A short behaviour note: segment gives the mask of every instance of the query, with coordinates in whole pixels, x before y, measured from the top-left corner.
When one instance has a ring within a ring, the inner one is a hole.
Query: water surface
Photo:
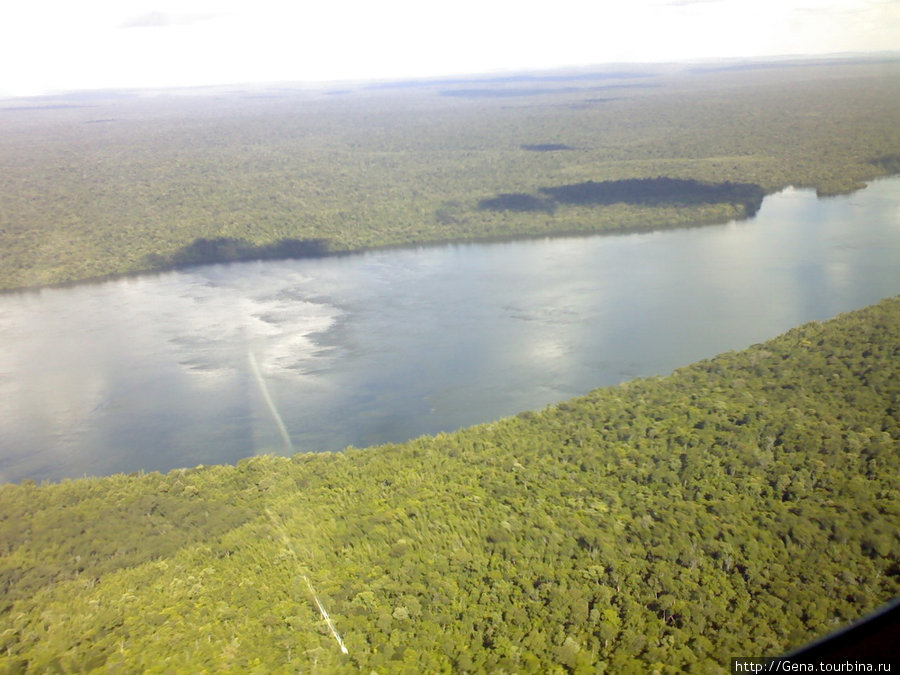
[[[324,259],[218,265],[96,284],[0,296],[0,481],[39,480],[229,462],[260,452],[318,451],[396,441],[496,419],[639,376],[664,374],[693,361],[762,341],[809,320],[822,320],[900,293],[900,179],[892,177],[849,196],[818,200],[812,191],[790,189],[767,198],[755,219],[717,226],[646,233],[393,250]],[[271,408],[279,412],[290,440],[288,448]]]

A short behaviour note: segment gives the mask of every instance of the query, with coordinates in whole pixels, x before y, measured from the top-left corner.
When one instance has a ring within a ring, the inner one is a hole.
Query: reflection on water
[[[223,265],[84,286],[0,296],[0,480],[41,479],[230,462],[254,453],[284,450],[286,444],[275,417],[281,417],[295,449],[319,451],[398,440],[500,418],[638,376],[662,374],[693,361],[761,341],[808,320],[821,319],[900,293],[900,178],[878,181],[853,196],[817,200],[811,191],[791,189],[766,199],[755,220],[704,228],[615,236],[555,239],[389,251],[329,259]]]

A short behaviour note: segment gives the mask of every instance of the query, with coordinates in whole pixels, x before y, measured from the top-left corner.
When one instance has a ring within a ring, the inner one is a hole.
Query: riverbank
[[[528,227],[520,231],[512,230],[508,233],[444,239],[426,239],[390,244],[379,244],[355,249],[333,250],[327,241],[286,239],[260,245],[252,244],[246,240],[221,237],[210,239],[199,238],[183,247],[168,257],[152,254],[144,258],[146,265],[127,271],[47,283],[0,288],[0,294],[38,292],[43,289],[66,288],[158,274],[201,266],[243,262],[302,260],[351,256],[382,251],[419,249],[423,248],[472,244],[494,244],[550,238],[566,238],[599,235],[615,236],[624,234],[707,227],[750,218],[740,206],[735,204],[721,204],[692,215],[690,209],[670,209],[658,214],[642,213],[638,215],[640,222],[620,222],[616,225],[587,222],[570,229],[528,231]],[[863,183],[845,194],[850,194],[866,187]]]
[[[65,101],[8,108],[0,116],[3,211],[0,232],[0,289],[16,289],[167,269],[196,260],[203,242],[228,242],[228,253],[206,250],[206,262],[266,255],[284,242],[316,243],[315,253],[337,254],[387,247],[658,228],[727,221],[747,215],[746,194],[728,202],[600,203],[558,201],[575,187],[665,179],[684,185],[749,185],[768,195],[789,185],[815,187],[822,195],[849,192],[871,178],[893,172],[900,149],[900,63],[836,61],[730,72],[653,71],[613,97],[597,99],[605,74],[577,79],[584,87],[497,99],[448,95],[441,87],[424,85],[395,90],[360,90],[334,94],[283,91],[263,99],[243,92],[147,99],[125,96],[66,106]],[[538,196],[534,209],[503,208],[502,195]],[[545,196],[556,195],[557,203],[548,209]]]
[[[633,381],[544,409],[461,431],[366,450],[245,459],[236,465],[71,481],[41,486],[28,482],[0,487],[0,659],[0,668],[12,671],[123,669],[283,671],[316,667],[327,672],[493,670],[548,672],[555,669],[629,671],[653,668],[726,670],[733,654],[778,654],[849,622],[900,594],[898,513],[900,297],[820,323],[807,324],[765,343],[684,367],[668,377]],[[320,616],[317,601],[325,607],[350,654],[344,655]]]
[[[896,262],[900,257],[900,177],[876,181],[855,196],[821,199],[810,190],[788,190],[768,198],[752,222],[634,234],[520,240],[497,244],[464,244],[373,252],[345,257],[206,265],[175,272],[98,284],[0,296],[0,397],[11,402],[0,414],[0,480],[53,479],[236,461],[244,455],[285,447],[259,383],[266,382],[295,447],[315,452],[395,442],[465,427],[544,406],[604,386],[644,376],[663,375],[696,360],[765,340],[805,321],[822,320],[900,292]],[[249,368],[251,353],[259,368]]]

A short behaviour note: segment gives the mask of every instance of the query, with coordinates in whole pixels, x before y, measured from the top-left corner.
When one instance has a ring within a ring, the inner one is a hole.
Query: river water
[[[763,341],[803,322],[825,319],[900,293],[900,178],[881,179],[853,195],[818,200],[812,191],[791,189],[766,198],[755,219],[716,226],[644,233],[391,250],[323,259],[217,265],[88,285],[0,295],[0,481],[43,480],[230,462],[258,453],[333,450],[396,441],[493,420],[637,377],[666,373],[700,359]]]

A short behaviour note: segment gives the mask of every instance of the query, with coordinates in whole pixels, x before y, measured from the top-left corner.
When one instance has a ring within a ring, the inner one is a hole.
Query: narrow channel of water
[[[496,419],[635,377],[666,373],[696,360],[765,340],[806,321],[823,319],[900,293],[900,178],[883,179],[850,196],[817,199],[812,191],[790,189],[767,198],[754,220],[700,228],[635,234],[460,245],[374,252],[340,258],[219,265],[90,285],[0,296],[0,482],[32,477],[39,480],[229,462],[261,452],[290,452],[271,409],[279,413],[294,450],[332,450],[406,439]]]

